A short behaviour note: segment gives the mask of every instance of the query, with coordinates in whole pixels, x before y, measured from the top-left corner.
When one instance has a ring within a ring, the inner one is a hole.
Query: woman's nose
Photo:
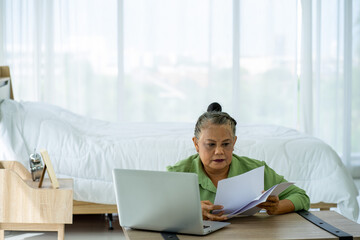
[[[224,153],[223,147],[221,146],[217,146],[215,150],[215,154],[218,155],[220,155]]]

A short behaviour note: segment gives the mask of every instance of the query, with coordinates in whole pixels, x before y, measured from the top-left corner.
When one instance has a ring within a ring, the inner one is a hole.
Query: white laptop
[[[226,222],[207,221],[203,221],[201,207],[198,180],[198,176],[193,173],[185,173],[138,170],[114,169],[113,175],[120,225],[124,227],[128,227],[138,229],[199,235],[206,235],[223,227],[230,224]]]

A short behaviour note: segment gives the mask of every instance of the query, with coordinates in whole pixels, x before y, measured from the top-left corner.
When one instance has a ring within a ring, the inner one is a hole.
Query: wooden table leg
[[[64,224],[60,224],[58,230],[58,240],[64,240],[64,236],[65,226]]]
[[[4,240],[4,233],[5,231],[1,229],[0,230],[0,240]]]

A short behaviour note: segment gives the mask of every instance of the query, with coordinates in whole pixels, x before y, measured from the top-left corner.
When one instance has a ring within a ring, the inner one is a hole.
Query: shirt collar
[[[233,177],[239,175],[240,163],[237,159],[237,158],[233,157],[235,156],[233,154],[228,174],[228,177],[227,178]]]
[[[197,173],[198,175],[198,181],[200,186],[205,189],[214,193],[216,193],[217,189],[212,182],[205,172],[201,161],[199,155],[195,158],[195,159],[192,164],[192,171]],[[239,165],[238,161],[234,161],[234,158],[232,158],[232,161],[230,165],[228,176],[228,178],[238,175],[236,171],[239,167]]]
[[[203,168],[202,162],[201,161],[199,155],[198,155],[193,162],[192,167],[193,172],[196,172],[198,175],[198,181],[200,186],[205,189],[214,193],[216,193],[216,188],[210,179],[206,174]]]

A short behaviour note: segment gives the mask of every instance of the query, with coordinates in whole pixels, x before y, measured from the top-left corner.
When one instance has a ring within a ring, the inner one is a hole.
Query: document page
[[[214,205],[224,205],[224,214],[228,214],[232,213],[245,206],[251,201],[260,195],[264,189],[264,166],[257,168],[240,175],[222,180],[218,182],[217,191],[215,198]]]
[[[275,185],[266,191],[262,193],[264,189],[264,166],[263,166],[240,175],[230,178],[219,181],[214,203],[216,205],[223,205],[224,207],[223,211],[225,216],[226,215],[230,218],[237,215],[252,215],[260,211],[260,208],[256,207],[258,204],[265,202],[270,195],[277,196],[287,188],[294,183],[285,182]],[[214,211],[215,214],[220,211]]]

